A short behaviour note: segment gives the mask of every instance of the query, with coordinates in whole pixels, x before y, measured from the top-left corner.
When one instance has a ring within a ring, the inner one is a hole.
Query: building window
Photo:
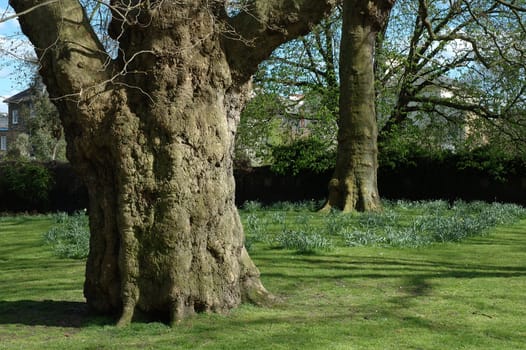
[[[19,113],[18,109],[13,109],[12,112],[12,124],[18,124],[19,122]]]
[[[6,151],[7,149],[7,136],[0,136],[0,150],[2,151]]]
[[[4,114],[0,113],[0,131],[7,131],[8,129],[8,119],[7,114],[3,115]]]

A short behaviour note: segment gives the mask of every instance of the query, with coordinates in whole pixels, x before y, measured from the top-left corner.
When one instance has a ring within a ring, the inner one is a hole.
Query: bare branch
[[[503,0],[495,0],[496,2],[505,6],[515,11],[524,12],[526,12],[526,8],[524,7],[519,6]]]
[[[41,3],[35,5],[25,10],[15,14],[5,17],[0,18],[0,23],[9,21],[10,20],[18,18],[23,15],[27,14],[41,7],[49,5],[57,2],[60,0],[48,0],[48,1]]]

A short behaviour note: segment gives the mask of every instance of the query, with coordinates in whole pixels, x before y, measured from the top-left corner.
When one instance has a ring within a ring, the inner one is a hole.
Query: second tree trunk
[[[376,37],[378,30],[377,18],[370,14],[371,6],[364,6],[360,4],[369,2],[351,1],[344,1],[342,35],[340,54],[340,103],[337,158],[335,170],[329,184],[329,197],[324,209],[337,208],[347,212],[356,210],[361,211],[374,211],[382,209],[377,184],[377,170],[378,166],[377,157],[377,127],[375,107],[374,50]]]

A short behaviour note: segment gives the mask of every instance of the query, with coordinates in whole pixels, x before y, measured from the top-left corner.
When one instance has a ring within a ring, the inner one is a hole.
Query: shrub
[[[497,145],[492,145],[490,144],[465,152],[460,153],[456,164],[458,169],[470,169],[479,171],[490,176],[494,179],[503,182],[509,174],[520,173],[520,169],[524,169],[525,161],[523,158],[513,154],[506,150],[502,149]]]
[[[303,171],[310,171],[316,173],[321,173],[330,169],[334,166],[336,159],[336,154],[333,149],[329,149],[325,143],[316,138],[304,138],[296,141],[289,145],[281,145],[272,147],[272,154],[274,161],[271,166],[271,170],[278,174],[287,174],[296,175]]]
[[[83,212],[78,212],[71,216],[64,213],[57,214],[55,221],[55,225],[45,234],[45,241],[52,246],[54,251],[59,257],[77,259],[82,259],[87,257],[89,250],[89,242],[90,234],[88,220],[88,216]]]
[[[39,207],[46,204],[48,200],[50,190],[53,185],[53,179],[48,169],[41,164],[28,162],[10,162],[3,165],[0,170],[0,187],[5,192],[5,196],[15,203],[16,208],[8,208],[11,210],[20,210],[43,209]]]

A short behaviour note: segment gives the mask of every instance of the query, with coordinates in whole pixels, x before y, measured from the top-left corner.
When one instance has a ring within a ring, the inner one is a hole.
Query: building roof
[[[33,94],[33,88],[29,88],[25,90],[5,99],[3,103],[15,103],[17,104],[21,102],[28,101],[32,98]]]

